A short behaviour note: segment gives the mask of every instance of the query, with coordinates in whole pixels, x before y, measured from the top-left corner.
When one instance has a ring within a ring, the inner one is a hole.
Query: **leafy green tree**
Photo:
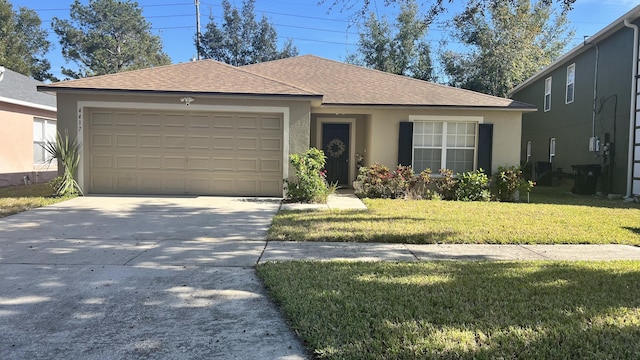
[[[554,11],[553,5],[547,3],[543,0],[533,2],[529,0],[499,1],[485,13],[478,11],[466,11],[453,19],[454,38],[467,46],[463,51],[445,51],[442,56],[442,63],[449,80],[450,85],[498,96],[506,96],[508,91],[550,63],[560,55],[574,34],[568,28],[566,14]]]
[[[47,40],[47,32],[41,28],[41,21],[36,12],[25,7],[21,7],[17,12],[13,10],[12,4],[6,0],[0,0],[0,64],[12,70],[40,81],[56,79],[49,72],[51,65],[45,57],[52,44]]]
[[[91,76],[116,73],[124,71],[169,64],[172,60],[163,52],[161,38],[151,33],[151,26],[142,15],[142,11],[137,2],[109,0],[90,0],[88,5],[82,5],[80,0],[75,0],[70,9],[70,20],[64,20],[57,18],[53,18],[52,26],[55,32],[59,36],[63,56],[66,60],[75,62],[78,67],[77,71],[67,68],[63,68],[62,73],[70,78],[81,78]]]
[[[223,0],[223,24],[217,25],[212,16],[206,27],[206,31],[200,35],[199,52],[202,57],[216,60],[236,66],[240,66],[295,56],[299,53],[290,38],[279,51],[277,45],[277,33],[274,27],[264,15],[260,21],[256,21],[255,8],[255,0],[244,0],[241,11],[230,4],[229,0]]]
[[[434,78],[429,45],[425,38],[427,31],[427,26],[419,17],[418,7],[414,1],[410,1],[403,5],[395,23],[391,26],[385,17],[379,20],[372,12],[364,25],[364,31],[360,33],[358,45],[358,53],[348,57],[347,62],[363,65],[375,69],[400,75],[405,75],[424,80],[432,81]]]

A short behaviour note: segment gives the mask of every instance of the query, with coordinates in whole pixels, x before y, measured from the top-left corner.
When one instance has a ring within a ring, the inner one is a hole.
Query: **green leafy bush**
[[[491,190],[493,198],[498,201],[508,202],[511,201],[516,201],[516,194],[522,194],[529,193],[531,189],[535,184],[531,181],[524,178],[523,172],[519,167],[515,166],[509,167],[499,167],[497,173],[492,177]]]
[[[326,203],[328,195],[333,191],[335,191],[336,185],[329,186],[326,180],[326,171],[324,167],[326,163],[326,157],[322,151],[315,148],[311,148],[302,154],[290,154],[290,162],[296,172],[294,180],[285,179],[284,181],[287,192],[287,200],[293,202]]]
[[[482,169],[466,172],[457,175],[457,185],[455,192],[456,199],[462,201],[489,201],[491,197],[489,189],[489,179]]]

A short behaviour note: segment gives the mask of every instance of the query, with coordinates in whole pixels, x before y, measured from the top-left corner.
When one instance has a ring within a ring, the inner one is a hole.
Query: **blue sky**
[[[256,12],[258,16],[266,15],[276,27],[281,42],[291,37],[301,54],[312,54],[336,60],[343,60],[349,52],[355,51],[358,38],[358,30],[356,25],[349,20],[350,11],[341,12],[339,7],[329,12],[329,4],[319,5],[317,0],[256,0]],[[162,38],[165,52],[169,55],[174,63],[184,62],[195,56],[195,47],[193,41],[196,26],[194,0],[139,0],[138,4],[143,8],[143,14],[152,25],[154,33]],[[577,0],[569,16],[571,26],[575,28],[575,36],[572,40],[569,49],[583,42],[583,36],[592,35],[637,5],[637,0]],[[51,21],[52,17],[69,18],[69,7],[73,0],[10,0],[14,7],[26,6],[37,11],[43,23],[43,27],[49,31],[50,40],[54,45],[48,56],[52,66],[52,73],[62,79],[61,67],[74,67],[62,58],[58,39],[51,29]],[[437,50],[440,39],[448,36],[448,30],[440,24],[459,8],[454,5],[460,2],[454,0],[455,4],[449,7],[450,11],[437,20],[435,25],[430,28],[428,38],[432,43],[432,49]],[[201,0],[201,27],[203,31],[211,13],[218,22],[222,13],[221,0]],[[380,15],[387,14],[392,18],[395,10],[384,6],[384,0],[372,0],[372,9]],[[236,6],[241,7],[242,0],[231,0]],[[89,0],[81,0],[86,4]],[[330,4],[333,0],[325,0]],[[358,1],[346,1],[354,3]]]

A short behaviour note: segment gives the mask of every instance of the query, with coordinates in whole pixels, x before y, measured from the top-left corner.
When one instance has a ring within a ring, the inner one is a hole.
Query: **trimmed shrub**
[[[311,148],[302,154],[290,154],[290,163],[295,169],[295,179],[292,180],[286,179],[284,181],[287,192],[287,201],[296,202],[319,203],[325,203],[329,194],[335,190],[335,185],[329,186],[326,180],[326,170],[323,170],[326,162],[326,157],[322,151],[315,148]]]
[[[524,178],[523,172],[518,166],[513,166],[509,167],[499,167],[497,173],[492,177],[491,188],[492,196],[494,200],[506,202],[517,201],[516,195],[528,193],[535,184],[531,181]]]
[[[489,179],[482,169],[468,172],[457,175],[457,186],[455,192],[457,200],[464,201],[490,201],[491,197],[489,189]]]

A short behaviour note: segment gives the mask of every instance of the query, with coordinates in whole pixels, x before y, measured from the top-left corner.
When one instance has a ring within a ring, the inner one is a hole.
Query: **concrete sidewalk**
[[[447,260],[572,260],[640,260],[640,247],[625,245],[502,245],[446,244],[416,245],[406,244],[354,243],[312,242],[269,241],[258,262],[285,260],[347,260],[370,261],[424,261]]]

